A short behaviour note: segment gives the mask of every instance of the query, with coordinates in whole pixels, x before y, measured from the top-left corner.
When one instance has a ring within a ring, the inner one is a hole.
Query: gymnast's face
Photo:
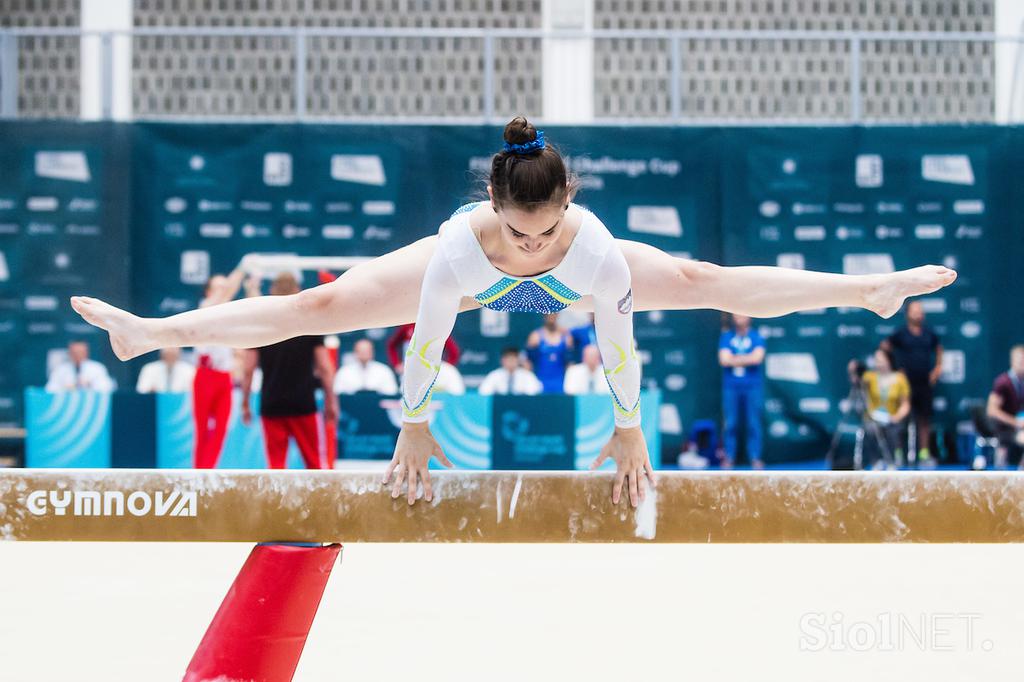
[[[494,208],[500,224],[500,233],[503,242],[516,250],[519,254],[529,258],[536,258],[546,254],[548,248],[559,240],[563,230],[564,216],[568,205],[554,205],[528,211],[512,207]]]

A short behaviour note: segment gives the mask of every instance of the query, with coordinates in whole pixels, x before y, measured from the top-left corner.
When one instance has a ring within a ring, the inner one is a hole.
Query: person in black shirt
[[[250,397],[253,373],[259,365],[263,378],[260,403],[260,414],[269,466],[273,469],[285,469],[289,438],[294,438],[308,469],[326,468],[324,428],[318,414],[315,395],[318,385],[324,390],[324,421],[334,423],[338,417],[338,398],[333,394],[334,367],[322,336],[303,336],[246,352],[242,384],[243,392],[243,420],[246,425],[251,423]],[[278,276],[271,285],[271,295],[290,295],[298,293],[300,288],[295,276],[286,273]]]
[[[925,315],[921,301],[912,301],[905,306],[906,325],[895,332],[882,342],[881,348],[894,354],[898,366],[908,378],[911,391],[911,414],[915,424],[918,462],[926,467],[934,465],[930,451],[930,422],[933,412],[934,388],[941,375],[943,349],[938,335],[924,323]]]

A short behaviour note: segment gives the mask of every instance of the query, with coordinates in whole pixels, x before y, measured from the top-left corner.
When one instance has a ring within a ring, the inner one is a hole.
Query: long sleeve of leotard
[[[413,335],[405,355],[402,388],[403,421],[408,422],[423,422],[427,420],[427,411],[433,389],[440,367],[443,349],[456,321],[462,294],[455,274],[442,248],[439,244],[427,267],[422,284],[420,302]]]
[[[633,306],[630,271],[624,257],[616,246],[611,246],[595,274],[593,290],[596,336],[606,376],[613,399],[616,427],[635,427],[640,425],[640,399],[641,367],[635,348],[633,332]]]

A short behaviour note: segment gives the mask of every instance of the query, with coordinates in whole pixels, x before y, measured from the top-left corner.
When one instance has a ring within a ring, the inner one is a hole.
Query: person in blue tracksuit
[[[723,369],[723,391],[724,445],[729,462],[734,462],[736,458],[741,417],[745,422],[746,451],[753,468],[763,468],[761,414],[764,401],[764,383],[763,366],[766,348],[764,339],[757,331],[751,328],[751,318],[740,315],[732,315],[733,327],[722,332],[719,344],[719,363]]]

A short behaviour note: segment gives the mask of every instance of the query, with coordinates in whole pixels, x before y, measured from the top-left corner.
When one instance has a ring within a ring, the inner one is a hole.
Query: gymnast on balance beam
[[[640,366],[633,347],[632,311],[710,308],[760,318],[825,307],[861,307],[890,318],[909,296],[931,293],[954,282],[957,274],[947,267],[929,265],[887,274],[845,275],[760,266],[727,267],[675,257],[649,245],[615,238],[595,215],[572,202],[578,187],[558,151],[524,117],[515,117],[504,129],[505,147],[492,158],[487,201],[462,206],[442,226],[437,234],[351,268],[335,281],[293,295],[249,298],[160,318],[141,318],[90,297],[73,297],[70,304],[87,322],[108,331],[114,352],[123,361],[163,347],[213,345],[253,349],[297,336],[329,334],[417,322],[402,389],[404,420],[384,482],[393,480],[392,497],[398,497],[405,488],[409,504],[415,502],[419,482],[428,501],[433,498],[428,463],[432,456],[451,467],[424,420],[443,347],[458,312],[483,306],[506,311],[556,312],[569,306],[594,313],[598,342],[615,409],[616,428],[593,466],[612,458],[618,469],[611,493],[616,505],[626,484],[631,505],[636,506],[655,479],[639,424]]]

